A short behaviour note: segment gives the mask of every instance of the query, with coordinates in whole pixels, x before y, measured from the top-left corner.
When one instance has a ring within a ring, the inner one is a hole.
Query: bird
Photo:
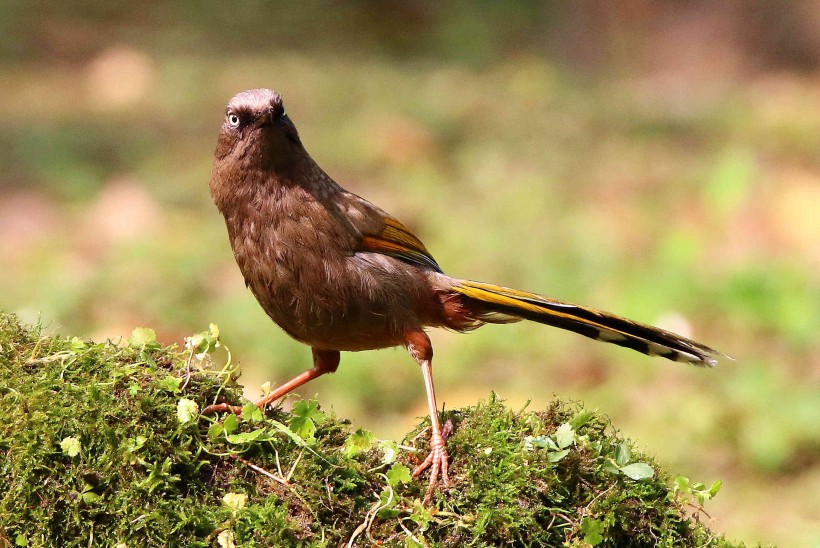
[[[209,192],[224,219],[233,253],[246,284],[268,316],[291,337],[312,348],[312,367],[254,402],[263,408],[314,378],[337,371],[341,353],[403,346],[421,369],[430,417],[429,453],[413,472],[415,478],[430,470],[424,502],[428,504],[437,488],[450,486],[448,456],[438,412],[432,369],[433,347],[425,330],[439,327],[464,333],[485,325],[530,320],[654,356],[705,367],[714,367],[723,354],[705,345],[665,330],[595,309],[512,288],[448,276],[417,236],[396,218],[365,199],[343,188],[316,163],[304,146],[295,125],[285,109],[281,95],[269,89],[251,89],[238,93],[227,103],[215,151]],[[241,407],[217,403],[202,412],[241,411]]]

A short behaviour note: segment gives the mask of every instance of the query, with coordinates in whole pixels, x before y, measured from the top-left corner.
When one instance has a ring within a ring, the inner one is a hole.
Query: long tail
[[[525,319],[564,329],[598,340],[629,348],[650,356],[660,356],[673,361],[689,363],[694,365],[713,367],[717,364],[717,357],[726,357],[714,349],[671,332],[604,312],[526,292],[485,283],[461,280],[452,290],[469,298],[467,304],[479,322],[504,323]]]

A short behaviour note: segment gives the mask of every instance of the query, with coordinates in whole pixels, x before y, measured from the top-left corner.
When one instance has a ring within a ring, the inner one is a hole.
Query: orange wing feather
[[[360,251],[368,251],[381,253],[392,256],[408,262],[431,268],[436,271],[441,272],[439,265],[427,250],[424,245],[410,230],[397,220],[387,216],[384,220],[384,226],[378,235],[363,235]]]

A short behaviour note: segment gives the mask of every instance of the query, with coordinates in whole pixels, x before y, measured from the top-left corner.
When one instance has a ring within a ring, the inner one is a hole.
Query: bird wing
[[[383,227],[376,233],[364,233],[361,242],[361,251],[377,252],[392,256],[407,262],[428,267],[440,273],[441,268],[419,239],[406,227],[396,219],[388,216],[383,219]]]
[[[388,255],[409,263],[432,269],[441,273],[441,268],[422,242],[403,224],[370,202],[352,193],[345,193],[340,195],[337,204],[344,213],[347,221],[351,223],[361,236],[359,243],[355,251],[362,252],[373,252]]]

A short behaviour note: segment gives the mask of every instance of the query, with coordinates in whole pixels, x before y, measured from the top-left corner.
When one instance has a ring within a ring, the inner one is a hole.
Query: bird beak
[[[255,119],[254,124],[255,127],[260,128],[272,125],[273,115],[273,109],[269,109],[262,114],[261,114]]]

